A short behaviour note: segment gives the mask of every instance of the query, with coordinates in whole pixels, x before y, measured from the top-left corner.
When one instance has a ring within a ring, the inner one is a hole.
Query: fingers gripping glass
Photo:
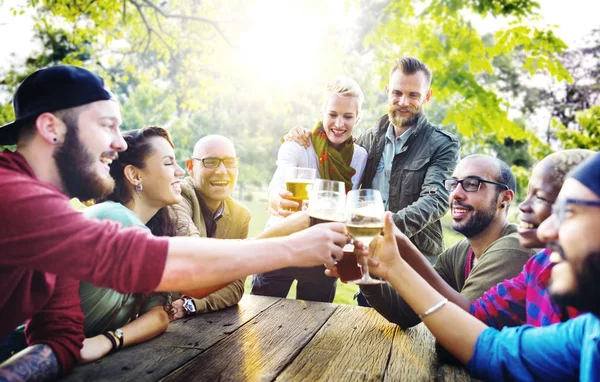
[[[383,220],[385,209],[380,192],[376,190],[368,189],[361,189],[359,190],[353,190],[348,193],[346,199],[345,223],[348,233],[355,239],[361,241],[366,249],[372,240],[382,232],[383,228]],[[372,278],[369,273],[368,262],[368,258],[364,258],[361,265],[363,277],[357,280],[349,281],[358,284],[378,284],[383,282]]]
[[[476,177],[466,177],[468,178],[460,179],[452,178],[444,179],[444,185],[447,190],[451,192],[455,190],[460,183],[465,192],[476,192],[480,190],[481,183],[485,183],[492,184],[499,186],[507,190],[510,188],[507,185],[500,183],[487,180]]]
[[[239,157],[234,157],[216,158],[212,157],[202,158],[198,158],[192,157],[193,160],[201,161],[204,167],[209,169],[213,169],[217,168],[223,163],[226,168],[234,168],[238,167],[240,159]]]

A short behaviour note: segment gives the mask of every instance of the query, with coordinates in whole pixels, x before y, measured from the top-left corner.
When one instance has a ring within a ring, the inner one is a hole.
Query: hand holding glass
[[[313,182],[316,177],[316,170],[310,168],[292,167],[288,167],[285,173],[286,187],[287,191],[291,192],[293,196],[286,199],[299,203],[297,208],[287,208],[288,210],[296,212],[301,210],[303,201],[308,200],[309,192],[311,191]]]
[[[345,223],[347,231],[353,238],[362,242],[366,248],[375,237],[380,234],[383,229],[383,221],[385,209],[380,192],[376,190],[365,189],[350,191],[347,195],[346,204]],[[372,278],[369,273],[368,264],[368,258],[364,258],[363,264],[360,265],[362,269],[363,277],[357,280],[349,281],[358,284],[378,284],[383,282]]]

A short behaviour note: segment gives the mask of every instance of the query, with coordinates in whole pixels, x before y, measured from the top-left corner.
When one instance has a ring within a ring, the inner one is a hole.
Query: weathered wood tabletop
[[[371,308],[246,295],[237,306],[213,313],[204,314],[172,323],[166,333],[148,342],[127,348],[90,364],[77,367],[65,381],[122,381],[131,380],[154,381],[177,381],[181,380],[200,381],[316,381],[320,380],[339,381],[405,381],[470,380],[465,371],[458,367],[439,364],[435,353],[433,337],[423,325],[404,331],[387,321]]]

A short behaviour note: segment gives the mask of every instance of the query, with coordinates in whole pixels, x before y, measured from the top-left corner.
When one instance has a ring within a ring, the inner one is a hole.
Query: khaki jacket
[[[207,237],[205,224],[197,193],[194,188],[192,179],[188,177],[181,182],[183,200],[179,204],[172,206],[172,211],[175,215],[177,223],[177,236]],[[248,235],[249,225],[251,218],[251,212],[239,202],[232,198],[228,198],[224,203],[223,215],[217,223],[216,239],[246,239]],[[216,311],[237,304],[243,296],[245,279],[236,281],[224,288],[201,299],[194,299],[198,313]]]

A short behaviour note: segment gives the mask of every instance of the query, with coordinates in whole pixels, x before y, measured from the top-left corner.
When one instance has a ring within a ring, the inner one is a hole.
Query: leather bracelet
[[[117,344],[116,340],[112,334],[111,334],[107,331],[108,332],[103,332],[102,335],[109,339],[112,344],[112,349],[109,351],[112,352],[116,349],[117,349]]]
[[[423,320],[426,317],[432,314],[443,307],[447,302],[448,304],[448,300],[446,297],[445,299],[436,304],[421,314],[418,315],[419,319]]]

